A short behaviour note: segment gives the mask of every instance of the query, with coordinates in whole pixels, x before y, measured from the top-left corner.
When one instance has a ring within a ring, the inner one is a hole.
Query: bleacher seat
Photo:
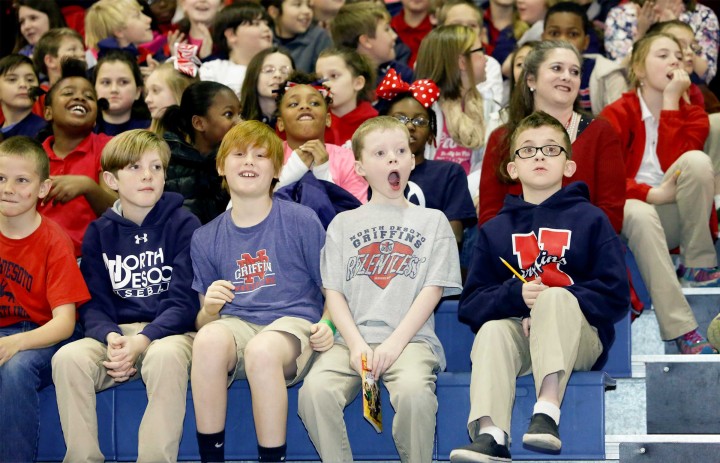
[[[520,443],[528,424],[535,400],[532,377],[526,376],[518,380],[513,418],[512,439],[516,444],[511,449],[514,459],[602,459],[604,455],[604,389],[614,381],[604,372],[574,373],[569,383],[562,409],[561,433],[563,440],[563,449],[560,455],[545,455],[523,449]],[[443,301],[436,311],[436,331],[445,348],[448,361],[448,371],[438,375],[437,390],[439,405],[436,433],[436,458],[446,461],[452,448],[469,443],[466,426],[469,409],[470,351],[474,337],[473,333],[457,320],[457,301]],[[140,421],[148,401],[142,381],[134,381],[97,394],[98,422],[101,448],[108,460],[133,461],[137,458],[137,435]],[[363,419],[360,395],[347,407],[345,417],[355,458],[359,460],[388,460],[399,459],[390,432],[394,414],[387,392],[383,387],[382,398],[385,429],[380,435]],[[252,460],[257,457],[257,446],[253,421],[249,387],[246,381],[236,381],[229,390],[226,459]],[[41,422],[39,452],[39,461],[62,461],[65,451],[55,398],[55,389],[51,386],[41,392]],[[298,385],[289,389],[288,460],[317,460],[318,456],[296,411]],[[629,315],[616,325],[616,341],[610,352],[606,371],[617,377],[630,376],[630,324]],[[195,421],[191,392],[188,390],[187,409],[179,455],[179,460],[198,460]]]

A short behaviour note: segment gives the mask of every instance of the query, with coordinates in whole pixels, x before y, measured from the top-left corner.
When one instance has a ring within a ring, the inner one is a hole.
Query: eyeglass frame
[[[281,75],[288,76],[293,72],[293,67],[285,65],[278,67],[270,64],[261,67],[260,72],[262,74],[273,75],[277,72],[280,72]]]
[[[472,49],[467,52],[467,55],[470,55],[477,52],[482,52],[484,55],[485,51],[485,47],[482,45],[479,46],[479,47]]]
[[[532,159],[537,156],[538,152],[542,152],[544,156],[551,157],[557,157],[564,153],[565,153],[567,158],[568,151],[562,146],[555,144],[549,144],[541,146],[526,146],[519,148],[513,152],[513,159],[517,158],[524,159]],[[528,157],[524,157],[519,154],[520,151],[529,148],[534,148],[535,151],[533,155]],[[556,147],[560,149],[559,153],[554,155],[546,153],[544,150],[547,147]]]
[[[394,118],[399,121],[404,125],[407,125],[408,122],[410,122],[416,127],[424,128],[429,127],[430,123],[430,119],[420,116],[412,119],[404,115],[398,115],[393,115]],[[425,124],[421,124],[416,121],[421,120],[425,121]]]

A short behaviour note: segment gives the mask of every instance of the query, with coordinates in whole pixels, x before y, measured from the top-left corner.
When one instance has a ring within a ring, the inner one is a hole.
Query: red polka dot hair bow
[[[429,108],[439,97],[439,89],[435,82],[429,79],[416,80],[413,84],[409,85],[403,81],[394,69],[391,67],[376,90],[377,97],[387,100],[391,100],[400,94],[409,93],[424,107]]]

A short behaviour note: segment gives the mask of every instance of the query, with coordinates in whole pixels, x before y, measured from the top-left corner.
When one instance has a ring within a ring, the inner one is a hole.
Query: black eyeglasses
[[[540,150],[545,156],[550,157],[556,157],[563,153],[568,153],[562,146],[556,145],[545,145],[538,147],[532,146],[528,146],[517,149],[514,153],[516,156],[522,159],[530,159],[536,156]]]
[[[400,121],[402,123],[406,125],[410,122],[417,127],[427,127],[429,124],[429,120],[423,117],[417,117],[412,119],[404,115],[394,115],[393,117]]]
[[[485,51],[484,47],[482,46],[475,48],[468,51],[467,54],[469,55],[477,52],[481,52],[484,53]]]

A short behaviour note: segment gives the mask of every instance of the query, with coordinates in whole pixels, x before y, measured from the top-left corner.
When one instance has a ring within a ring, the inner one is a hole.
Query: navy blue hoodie
[[[575,296],[587,321],[596,328],[604,349],[594,368],[600,368],[606,360],[606,354],[615,337],[613,324],[627,314],[630,302],[628,280],[621,243],[604,213],[590,203],[587,185],[581,182],[575,182],[563,188],[538,206],[524,201],[522,196],[508,195],[500,212],[480,229],[466,283],[460,299],[459,318],[476,332],[487,321],[529,316],[530,312],[522,297],[522,282],[511,273],[498,258],[503,257],[529,281],[541,277],[544,284],[555,287],[563,286]]]
[[[90,224],[83,240],[81,270],[91,294],[91,300],[82,306],[79,311],[86,335],[104,343],[109,332],[122,333],[118,325],[139,322],[149,323],[141,332],[152,341],[167,336],[194,330],[194,322],[199,309],[199,297],[191,288],[193,278],[190,254],[190,244],[193,232],[201,226],[198,218],[184,208],[182,195],[166,191],[140,225],[122,217],[116,205]]]

